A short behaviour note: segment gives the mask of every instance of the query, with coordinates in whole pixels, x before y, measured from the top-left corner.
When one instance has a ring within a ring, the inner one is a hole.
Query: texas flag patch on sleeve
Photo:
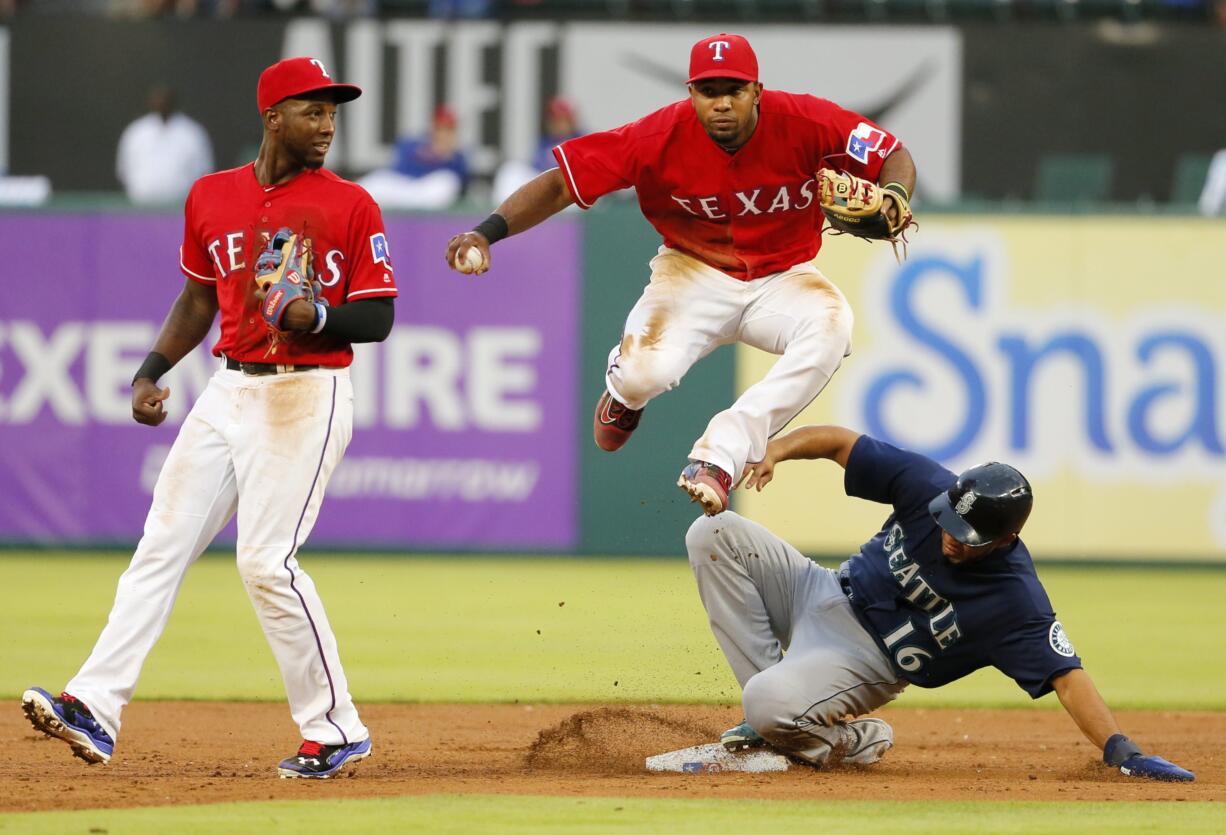
[[[885,131],[861,121],[856,128],[849,136],[847,147],[847,154],[852,158],[863,164],[867,164],[870,155],[880,149],[886,137]]]
[[[372,260],[376,263],[382,263],[385,269],[391,270],[392,268],[388,246],[385,234],[381,232],[370,236],[370,241]]]

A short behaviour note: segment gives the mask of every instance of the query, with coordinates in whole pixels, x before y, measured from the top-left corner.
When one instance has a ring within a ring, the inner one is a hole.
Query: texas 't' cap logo
[[[712,60],[717,61],[722,61],[726,59],[722,56],[724,51],[730,49],[731,45],[728,41],[724,41],[712,41],[707,45],[709,49],[713,50],[714,54]]]
[[[308,62],[318,68],[323,77],[331,80],[331,77],[324,65],[319,59],[311,58]]]

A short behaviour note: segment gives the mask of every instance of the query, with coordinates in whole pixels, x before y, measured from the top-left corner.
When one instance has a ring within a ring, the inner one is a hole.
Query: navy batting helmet
[[[948,491],[939,495],[930,502],[929,511],[937,523],[955,539],[964,544],[974,546],[985,545],[1003,536],[1020,532],[1032,509],[1033,497],[1031,486],[1023,475],[1013,467],[999,462],[989,462],[967,470],[960,474],[955,485]]]

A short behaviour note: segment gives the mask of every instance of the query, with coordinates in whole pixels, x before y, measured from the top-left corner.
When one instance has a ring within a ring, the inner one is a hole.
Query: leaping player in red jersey
[[[319,59],[300,57],[282,60],[263,71],[256,89],[264,136],[256,161],[198,179],[187,196],[180,266],[186,280],[149,354],[133,379],[132,409],[135,422],[157,428],[165,419],[169,387],[159,388],[157,380],[205,338],[220,311],[219,368],[185,419],[158,477],[143,535],[118,588],[109,619],[88,659],[59,696],[35,687],[23,693],[23,710],[37,729],[67,742],[77,756],[91,763],[108,762],[145,659],[163,631],[188,568],[231,519],[237,514],[237,568],[281,672],[293,717],[305,739],[297,753],[279,763],[281,777],[327,778],[370,756],[371,740],[350,695],[335,638],[314,584],[295,557],[317,519],[328,481],[352,436],[354,395],[348,372],[353,343],[383,341],[391,330],[397,292],[380,210],[366,191],[321,167],[334,137],[338,106],[361,95],[358,87],[334,82]],[[260,291],[257,281],[273,276],[277,283]]]
[[[727,509],[729,492],[749,464],[763,459],[768,441],[820,393],[851,349],[852,313],[842,293],[811,263],[820,248],[823,219],[814,174],[820,167],[835,168],[912,193],[916,170],[910,154],[892,134],[860,115],[812,95],[763,90],[755,54],[743,36],[721,34],[698,41],[691,49],[688,98],[621,127],[568,140],[553,149],[558,165],[521,187],[473,230],[452,237],[445,256],[454,269],[482,273],[490,266],[490,244],[532,227],[574,203],[586,209],[607,193],[633,186],[643,213],[663,238],[647,287],[626,320],[623,339],[610,351],[605,391],[598,401],[594,422],[595,441],[604,450],[615,451],[627,442],[650,399],[676,386],[693,364],[719,346],[739,341],[781,356],[768,374],[712,419],[692,449],[678,483],[712,516]],[[898,208],[887,192],[887,211],[893,216]]]

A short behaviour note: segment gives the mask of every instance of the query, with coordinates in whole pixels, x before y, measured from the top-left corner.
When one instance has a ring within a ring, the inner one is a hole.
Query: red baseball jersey
[[[689,99],[677,102],[622,127],[569,140],[553,150],[574,201],[587,209],[603,194],[633,186],[643,213],[671,248],[678,249],[737,279],[750,280],[812,260],[820,247],[824,216],[820,211],[815,174],[818,167],[838,168],[875,181],[885,158],[901,145],[898,139],[866,118],[815,96],[766,90],[761,94],[757,127],[745,146],[730,154],[707,135]]]
[[[359,299],[396,297],[397,291],[380,209],[363,188],[324,169],[306,170],[282,185],[261,186],[251,164],[197,179],[186,201],[181,267],[187,278],[216,288],[221,316],[221,336],[212,351],[242,361],[346,367],[353,361],[350,343],[328,335],[293,332],[276,339],[260,315],[253,267],[258,255],[278,229],[285,226],[309,239],[315,276],[322,286],[322,295],[332,307]]]

